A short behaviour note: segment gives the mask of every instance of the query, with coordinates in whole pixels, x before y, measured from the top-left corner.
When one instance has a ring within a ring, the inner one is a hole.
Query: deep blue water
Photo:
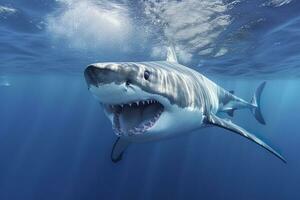
[[[300,199],[300,159],[298,154],[300,145],[299,125],[300,73],[299,2],[295,0],[213,1],[110,1],[66,0],[52,1],[34,0],[20,1],[0,0],[0,200],[28,199],[32,200],[49,199],[147,199],[250,199]],[[262,109],[267,125],[258,124],[248,110],[236,111],[233,121],[261,138],[281,153],[288,160],[285,164],[257,145],[237,135],[219,128],[206,129],[168,140],[151,143],[130,145],[122,161],[114,165],[110,159],[111,148],[116,138],[98,103],[88,91],[83,75],[84,68],[90,63],[108,61],[139,61],[164,59],[165,53],[164,49],[171,42],[176,48],[180,62],[201,72],[228,90],[234,90],[237,95],[247,100],[251,99],[254,90],[263,79],[268,81],[262,97]]]

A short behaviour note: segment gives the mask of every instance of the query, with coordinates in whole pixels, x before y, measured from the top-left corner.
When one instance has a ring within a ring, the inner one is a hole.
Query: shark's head
[[[97,63],[87,67],[84,73],[89,89],[92,93],[100,102],[103,106],[106,114],[111,121],[115,132],[119,136],[138,137],[148,135],[153,135],[166,131],[178,126],[184,120],[174,118],[174,107],[185,107],[184,103],[187,103],[187,99],[181,98],[180,94],[185,95],[183,90],[184,86],[177,85],[176,80],[168,70],[148,63]],[[177,70],[174,73],[180,74]]]

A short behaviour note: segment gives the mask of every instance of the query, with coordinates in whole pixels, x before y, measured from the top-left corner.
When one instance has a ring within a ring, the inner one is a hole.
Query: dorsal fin
[[[165,59],[169,62],[173,62],[178,63],[178,62],[175,50],[173,46],[169,47],[167,49],[167,59]]]

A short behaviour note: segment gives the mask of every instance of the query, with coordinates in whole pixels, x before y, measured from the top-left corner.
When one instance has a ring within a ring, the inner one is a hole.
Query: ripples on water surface
[[[1,53],[0,57],[1,73],[26,71],[35,73],[39,72],[58,71],[74,73],[81,73],[86,64],[98,61],[121,61],[128,60],[133,61],[156,60],[164,59],[165,51],[163,47],[171,43],[175,45],[181,62],[207,73],[235,76],[288,76],[299,77],[299,69],[298,69],[300,41],[299,37],[300,18],[299,14],[300,6],[299,1],[285,0],[237,0],[233,1],[211,0],[198,1],[194,0],[180,1],[126,1],[62,0],[52,1],[34,0],[22,1],[0,0],[0,47]]]

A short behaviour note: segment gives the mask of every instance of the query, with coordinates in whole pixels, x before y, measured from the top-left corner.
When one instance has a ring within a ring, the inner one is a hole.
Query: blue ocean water
[[[256,199],[300,199],[300,162],[298,151],[300,144],[299,128],[300,68],[299,2],[295,0],[231,0],[143,1],[41,0],[0,0],[0,200],[25,199],[35,200],[46,199],[147,199]],[[162,60],[165,56],[165,47],[171,44],[175,46],[180,62],[203,73],[220,85],[248,101],[261,81],[268,80],[262,98],[262,111],[267,122],[265,126],[259,124],[248,110],[236,111],[233,121],[261,138],[281,153],[288,160],[285,164],[257,145],[237,135],[219,128],[204,129],[172,139],[158,142],[131,145],[126,152],[122,161],[116,164],[110,161],[111,148],[116,138],[98,103],[88,91],[82,72],[87,65],[94,62],[115,61],[139,61]]]

